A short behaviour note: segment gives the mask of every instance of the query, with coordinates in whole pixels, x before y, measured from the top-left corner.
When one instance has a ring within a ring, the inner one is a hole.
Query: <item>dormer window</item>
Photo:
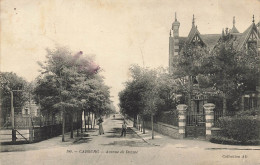
[[[197,46],[203,46],[203,43],[198,35],[195,35],[195,36],[192,41],[193,44]]]

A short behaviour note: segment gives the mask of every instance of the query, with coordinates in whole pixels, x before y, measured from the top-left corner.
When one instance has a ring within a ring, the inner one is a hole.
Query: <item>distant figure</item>
[[[102,134],[104,134],[103,125],[102,127],[103,120],[100,116],[100,119],[98,121],[99,128],[99,132],[100,136]]]
[[[114,120],[115,118],[115,113],[113,116]]]
[[[126,130],[127,128],[125,120],[122,125],[121,138],[124,134],[124,138],[126,135]]]

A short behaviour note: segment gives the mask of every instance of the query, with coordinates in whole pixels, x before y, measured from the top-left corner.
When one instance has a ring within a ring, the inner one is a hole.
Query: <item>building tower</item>
[[[173,64],[174,56],[177,56],[179,53],[179,31],[180,23],[177,19],[176,12],[175,13],[175,20],[172,24],[172,27],[170,31],[169,42],[169,73],[172,73],[173,71]]]
[[[232,34],[239,33],[239,32],[235,26],[235,17],[233,17],[233,26],[230,32]]]

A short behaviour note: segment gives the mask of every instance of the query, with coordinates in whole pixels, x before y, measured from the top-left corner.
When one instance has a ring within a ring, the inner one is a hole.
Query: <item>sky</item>
[[[251,25],[253,13],[255,16],[256,23],[260,21],[260,0],[181,0],[75,0],[46,0],[42,1],[38,0],[0,0],[1,9],[0,14],[1,27],[0,40],[1,38],[0,50],[1,54],[0,59],[1,71],[8,72],[13,72],[29,81],[34,80],[39,74],[39,67],[36,61],[45,61],[46,52],[46,48],[54,48],[57,46],[65,46],[74,52],[83,51],[84,54],[90,55],[94,55],[97,63],[104,70],[100,73],[105,77],[105,83],[112,88],[110,90],[115,105],[119,104],[118,97],[118,92],[124,89],[124,82],[128,80],[130,75],[128,68],[133,64],[152,68],[161,67],[168,67],[169,33],[172,24],[174,20],[174,13],[177,12],[177,18],[180,23],[180,36],[187,36],[191,28],[193,13],[195,16],[195,22],[201,34],[217,34],[221,33],[222,29],[227,27],[232,28],[232,20],[234,15],[236,18],[236,27],[241,32]]]

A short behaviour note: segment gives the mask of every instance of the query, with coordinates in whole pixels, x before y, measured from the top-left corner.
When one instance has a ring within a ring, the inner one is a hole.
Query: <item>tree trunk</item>
[[[136,127],[136,115],[134,115],[133,127]]]
[[[53,132],[54,120],[54,114],[52,112],[51,121],[51,125],[52,123],[51,130],[51,138],[53,136]]]
[[[227,106],[226,94],[224,92],[223,94],[223,116],[226,116]]]
[[[143,129],[143,134],[145,134],[145,123],[143,118],[143,127],[142,125]]]
[[[154,139],[154,128],[153,117],[153,113],[151,116],[151,120],[152,132],[152,139]]]
[[[82,127],[83,123],[82,119],[83,111],[81,111],[81,115],[80,118],[81,116],[80,121],[81,127],[80,125],[81,131],[82,134],[83,132],[83,125]]]
[[[95,125],[94,114],[92,113],[91,117],[92,115],[91,120],[91,129],[95,128],[94,127],[93,125]],[[94,122],[94,123],[93,124],[93,122]]]
[[[88,131],[90,128],[89,129],[90,116],[90,110],[88,110]]]
[[[84,121],[85,133],[87,131],[86,126],[86,110],[84,110]]]
[[[62,142],[65,142],[65,135],[64,137],[65,131],[65,111],[63,107],[62,116]]]
[[[77,118],[76,122],[77,136],[78,138],[79,134],[79,126],[80,122],[79,119],[78,110],[76,114],[76,120]]]
[[[142,127],[142,118],[140,116],[139,120],[140,126],[140,130],[142,133],[143,128]]]
[[[70,129],[71,135],[70,133],[70,138],[73,138],[73,112],[71,115],[71,124],[70,122],[71,126]]]
[[[138,130],[140,130],[140,120],[138,114],[137,116],[137,122]]]
[[[96,124],[95,116],[96,115],[92,114],[94,116],[93,119],[93,130],[95,127],[95,122]]]

